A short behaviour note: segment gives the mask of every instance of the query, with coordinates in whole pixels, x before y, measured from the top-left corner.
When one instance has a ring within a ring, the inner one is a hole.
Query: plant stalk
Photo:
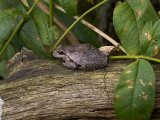
[[[27,15],[24,15],[22,19],[12,34],[5,45],[4,46],[0,52],[0,56],[2,56],[4,52],[7,48],[10,43],[17,32],[20,28],[24,22],[26,18],[26,16],[30,15],[30,14],[38,2],[40,0],[36,0],[33,5],[30,9],[26,14]]]
[[[86,15],[90,12],[92,11],[103,4],[109,0],[104,0],[98,4],[87,11],[83,14],[70,26],[64,33],[56,43],[50,51],[49,54],[51,54],[56,48],[65,36],[79,21]]]
[[[49,13],[50,23],[50,27],[54,26],[53,25],[53,0],[50,0],[49,5],[49,11],[50,15]]]
[[[151,61],[160,63],[160,59],[153,58],[141,55],[137,56],[110,56],[109,59],[145,59]]]

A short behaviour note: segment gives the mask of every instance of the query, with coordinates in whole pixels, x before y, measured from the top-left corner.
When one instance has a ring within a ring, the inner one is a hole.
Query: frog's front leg
[[[77,69],[77,65],[67,56],[66,55],[63,59],[62,65],[67,68],[70,69]]]
[[[62,62],[62,65],[67,68],[70,69],[77,69],[77,65],[75,63],[71,62]]]

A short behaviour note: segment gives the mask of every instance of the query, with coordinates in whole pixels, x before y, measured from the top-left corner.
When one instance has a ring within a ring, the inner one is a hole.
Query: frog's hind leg
[[[77,65],[75,63],[71,62],[63,62],[62,64],[65,68],[70,69],[77,69]]]

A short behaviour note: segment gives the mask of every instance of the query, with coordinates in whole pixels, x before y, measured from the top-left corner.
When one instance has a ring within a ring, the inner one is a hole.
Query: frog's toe
[[[77,69],[77,67],[75,63],[71,62],[65,62],[67,63],[62,63],[62,64],[65,68],[72,69]]]

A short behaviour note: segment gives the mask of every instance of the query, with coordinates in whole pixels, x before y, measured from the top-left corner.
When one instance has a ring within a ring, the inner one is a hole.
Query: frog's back
[[[78,69],[87,70],[99,69],[105,67],[107,65],[107,61],[108,55],[105,54],[100,51],[96,48],[89,44],[83,44],[79,45],[76,45],[71,48],[67,49],[69,54],[68,56],[70,56],[72,60],[76,61],[76,64],[79,65]]]

